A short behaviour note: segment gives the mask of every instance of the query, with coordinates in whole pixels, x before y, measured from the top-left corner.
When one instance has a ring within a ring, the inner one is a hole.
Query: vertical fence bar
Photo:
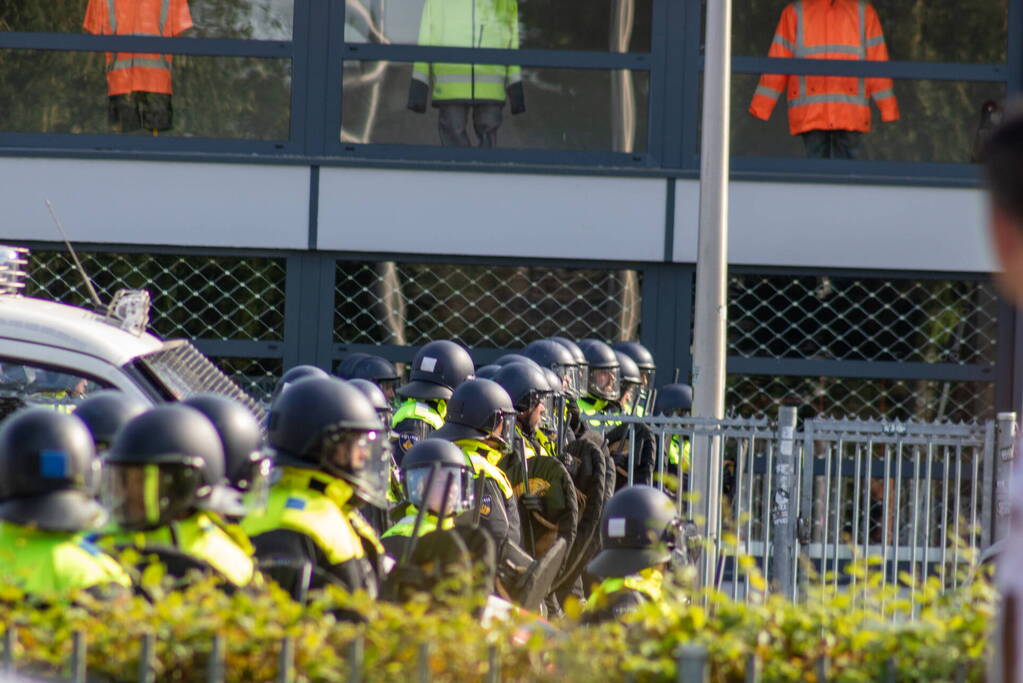
[[[359,683],[363,680],[365,652],[365,641],[363,635],[358,635],[349,643],[347,656],[349,668],[349,674],[348,683]]]
[[[487,683],[500,683],[501,677],[500,661],[498,651],[496,645],[490,645],[488,648],[488,666],[486,679]]]
[[[16,670],[15,652],[17,645],[17,628],[12,624],[8,624],[4,632],[3,653],[3,672],[9,674],[13,674]]]
[[[911,603],[915,615],[916,605],[916,584],[917,580],[916,571],[917,549],[919,541],[919,528],[920,470],[921,462],[919,445],[914,445],[913,450],[913,461],[914,465],[913,476],[911,523],[910,574],[912,580],[910,588]]]
[[[929,574],[929,567],[931,542],[931,523],[933,495],[933,479],[932,481],[934,453],[934,443],[928,440],[925,470],[924,520],[923,539],[923,557],[921,565],[921,579],[926,580]]]
[[[827,683],[830,665],[828,657],[822,655],[816,659],[815,665],[816,677],[816,683]]]
[[[862,467],[862,443],[856,442],[853,457],[853,488],[851,502],[851,526],[850,545],[852,561],[856,561],[856,544],[859,538],[860,510],[861,471]],[[858,580],[854,572],[851,578],[852,584],[855,588]]]
[[[841,544],[842,514],[842,469],[844,458],[845,438],[839,438],[837,444],[834,482],[835,492],[835,502],[833,536],[832,564],[833,580],[833,585],[837,588],[839,581],[839,553]]]
[[[977,450],[973,448],[973,456],[971,466],[971,508],[970,535],[971,549],[976,551],[980,540],[978,502],[978,498],[980,486],[980,467],[981,457]]]
[[[278,661],[277,683],[290,683],[293,679],[294,651],[294,642],[292,637],[286,637],[281,640]]]
[[[155,636],[151,633],[146,633],[141,637],[138,677],[139,683],[153,683],[155,680],[154,661],[155,655]]]
[[[665,489],[665,470],[666,448],[666,432],[663,426],[658,433],[657,452],[657,488],[663,492]],[[682,465],[680,460],[678,473],[679,479],[677,485],[681,489]]]
[[[747,489],[746,506],[746,515],[745,552],[748,556],[753,557],[754,503],[754,490],[756,454],[756,438],[755,433],[748,437]],[[747,574],[745,581],[746,594],[748,597],[750,586],[749,575]],[[764,571],[766,576],[767,566],[764,564]]]
[[[430,683],[431,677],[430,663],[429,659],[430,655],[430,646],[428,642],[424,642],[419,644],[417,651],[417,657],[418,679],[419,683]]]
[[[947,572],[947,550],[949,541],[948,526],[949,494],[949,480],[951,471],[950,464],[951,459],[949,446],[945,445],[942,449],[943,473],[941,515],[940,556],[940,579],[942,587],[946,586]]]
[[[627,477],[627,482],[630,487],[634,484],[635,458],[636,456],[636,424],[630,423],[627,428],[628,434],[628,445],[629,451]]]
[[[70,679],[73,683],[85,683],[87,670],[87,646],[85,633],[79,630],[72,633],[72,649]]]
[[[765,442],[767,451],[764,472],[761,501],[762,551],[762,563],[765,577],[769,579],[777,575],[779,562],[785,563],[784,558],[774,560],[772,566],[772,525],[771,506],[773,497],[774,485],[773,479],[776,456],[775,449],[775,442],[769,439]],[[782,595],[789,595],[783,591]]]
[[[893,548],[894,558],[892,574],[892,582],[898,584],[899,568],[899,557],[901,534],[901,509],[902,487],[903,443],[900,437],[896,443],[895,497],[894,506],[894,511]]]
[[[676,677],[677,683],[705,683],[709,682],[708,661],[708,653],[704,647],[690,645],[679,646],[676,655]]]
[[[760,679],[760,664],[759,659],[755,653],[749,653],[746,660],[745,683],[759,683]]]
[[[211,644],[211,649],[207,663],[207,683],[223,683],[225,676],[224,664],[225,658],[225,644],[223,636],[219,634],[214,634]]]
[[[997,427],[994,440],[991,436],[991,430],[996,428],[990,426],[985,451],[985,465],[991,463],[993,467],[985,467],[985,480],[994,479],[993,491],[988,480],[984,491],[992,491],[989,495],[993,495],[994,501],[993,519],[985,515],[985,527],[991,525],[992,531],[985,534],[982,542],[987,545],[1003,538],[1007,529],[1007,523],[1009,512],[1009,486],[1012,474],[1013,450],[1016,439],[1016,414],[1012,412],[1005,412],[997,414]],[[997,454],[991,453],[993,440]]]
[[[746,462],[745,455],[745,440],[741,438],[735,438],[736,447],[735,452],[735,461],[733,471],[733,498],[732,502],[734,533],[735,542],[732,551],[732,599],[737,601],[739,593],[739,563],[741,543],[742,515],[742,505],[744,489],[744,479]],[[727,444],[727,437],[722,437],[723,443]],[[724,448],[722,448],[722,462],[724,462]]]
[[[953,497],[954,501],[954,517],[955,543],[953,555],[953,587],[958,587],[960,552],[960,547],[962,543],[961,528],[962,508],[961,510],[962,488],[962,446],[957,444],[955,454],[955,488]]]
[[[825,451],[825,457],[823,505],[820,564],[820,580],[821,588],[826,587],[827,577],[827,565],[829,541],[831,492],[831,480],[833,445],[829,441]]]
[[[888,580],[888,564],[890,533],[889,527],[891,514],[890,506],[891,500],[891,444],[884,442],[884,459],[883,490],[882,539],[882,586],[886,585]]]
[[[795,460],[794,456],[797,410],[795,406],[781,406],[778,417],[779,435],[778,449],[774,459],[773,490],[771,517],[772,545],[778,589],[783,595],[795,599],[795,586],[794,559],[796,510],[792,506],[792,501],[799,499],[792,496]]]

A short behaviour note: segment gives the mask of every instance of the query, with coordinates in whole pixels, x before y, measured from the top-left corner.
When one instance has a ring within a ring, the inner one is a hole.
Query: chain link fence
[[[736,274],[730,278],[728,343],[730,357],[971,365],[993,365],[996,361],[998,321],[998,298],[990,281],[867,278],[857,277]],[[737,416],[769,415],[784,397],[797,396],[809,415],[857,417],[863,419],[970,420],[993,418],[993,384],[985,382],[819,377],[736,375],[729,377],[726,404]]]
[[[385,344],[419,346],[433,339],[455,338],[472,347],[518,348],[535,339],[558,335],[574,338],[594,337],[612,340],[639,338],[642,273],[637,270],[609,270],[531,267],[425,264],[388,262],[372,263],[342,261],[337,263],[335,291],[335,342],[362,344]]]

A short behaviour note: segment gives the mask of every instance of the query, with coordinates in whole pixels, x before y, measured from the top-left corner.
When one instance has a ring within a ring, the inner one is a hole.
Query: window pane
[[[480,132],[501,148],[514,148],[642,153],[647,150],[648,72],[539,68],[529,67],[520,69],[526,111],[519,115],[511,115],[505,84],[518,78],[517,72],[499,66],[436,64],[419,72],[430,71],[431,88],[413,79],[412,63],[348,61],[344,65],[343,107],[341,136],[342,142],[394,144],[441,145],[443,139],[451,146],[480,145]],[[407,107],[416,94],[425,113],[417,114]],[[482,105],[471,108],[461,103],[474,97]]]
[[[0,418],[20,408],[28,406],[41,406],[60,412],[69,413],[73,411],[77,404],[93,392],[110,387],[106,383],[73,370],[45,366],[20,360],[0,358]]]
[[[108,8],[110,0],[5,0],[0,5],[0,30],[29,32],[119,34],[123,35],[145,33],[169,36],[246,39],[291,40],[292,36],[294,0],[168,0],[168,15],[161,28],[162,3],[158,0],[113,0],[119,11],[116,30],[111,26]]]
[[[894,2],[875,2],[874,6],[882,29],[890,59],[900,61],[926,61],[980,63],[1004,63],[1007,58],[1007,0],[973,0],[968,3],[946,0],[923,2],[898,0]],[[775,0],[733,0],[733,54],[745,56],[766,56],[786,3]],[[838,0],[854,6],[852,0]],[[808,37],[807,43],[819,44]],[[810,5],[820,0],[811,0]]]
[[[291,73],[290,60],[280,59],[117,54],[115,64],[124,66],[108,73],[108,57],[102,53],[13,50],[0,50],[0,131],[90,134],[116,133],[194,137],[268,139],[289,138]],[[166,87],[174,94],[136,91]],[[164,72],[166,63],[170,63],[169,77]],[[121,86],[133,91],[121,93]]]
[[[346,0],[346,42],[362,42],[504,48],[565,49],[622,52],[646,52],[650,50],[651,0],[501,0],[465,0],[458,2],[443,0],[402,0],[398,3],[379,0]]]
[[[895,80],[893,89],[898,109],[898,120],[882,122],[877,100],[869,103],[869,131],[848,138],[865,160],[915,162],[969,163],[974,160],[976,143],[990,127],[990,123],[982,124],[982,107],[990,102],[1000,106],[1006,96],[1003,83],[905,80]],[[818,140],[820,134],[793,135],[791,125],[801,127],[830,118],[833,127],[854,129],[868,116],[859,96],[859,83],[880,80],[806,76],[806,93],[812,98],[836,97],[845,101],[800,107],[794,115],[785,99],[799,87],[798,77],[790,77],[782,87],[782,92],[768,122],[763,121],[748,113],[755,96],[763,107],[764,97],[756,95],[760,77],[752,74],[734,74],[732,92],[732,154],[738,156],[772,156],[801,158],[813,155],[808,151],[807,144],[845,144],[842,139]]]

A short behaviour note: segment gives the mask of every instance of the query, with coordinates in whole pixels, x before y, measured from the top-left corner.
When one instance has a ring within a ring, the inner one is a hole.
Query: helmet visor
[[[575,376],[575,385],[577,389],[577,395],[581,396],[585,393],[586,389],[589,385],[589,366],[585,364],[579,364],[574,366]]]
[[[356,488],[358,496],[365,502],[378,507],[387,507],[386,494],[389,483],[391,461],[389,443],[383,431],[366,431],[344,430],[329,436],[323,455],[322,464],[325,471],[340,477],[353,484]]]
[[[540,402],[543,407],[540,417],[539,428],[548,431],[556,431],[557,427],[556,403],[560,403],[556,399],[556,395],[553,393],[546,392],[540,395]]]
[[[615,400],[619,398],[621,386],[620,379],[620,369],[616,367],[606,367],[602,368],[590,368],[588,388],[590,394],[596,397],[607,400]]]
[[[501,446],[501,450],[506,453],[510,453],[512,451],[515,438],[516,413],[501,411],[501,421],[496,430],[495,437]]]
[[[643,396],[647,396],[654,386],[655,369],[641,369],[640,372],[641,382],[640,389]]]
[[[467,468],[450,465],[443,465],[437,469],[430,467],[417,467],[406,472],[405,477],[406,494],[410,502],[419,509],[425,508],[428,512],[440,516],[456,515],[471,509],[473,505],[473,488]]]
[[[244,493],[243,499],[246,510],[251,511],[264,509],[268,502],[273,462],[268,451],[261,451],[252,461],[247,470],[245,477],[238,482],[238,486]]]
[[[124,529],[146,529],[155,528],[187,516],[196,505],[204,486],[202,473],[198,462],[190,463],[132,464],[106,463],[102,471],[101,486],[101,500],[115,522]]]
[[[561,381],[561,390],[565,393],[577,399],[580,395],[580,386],[578,383],[579,375],[577,371],[578,366],[570,365],[555,364],[552,369],[557,374]]]

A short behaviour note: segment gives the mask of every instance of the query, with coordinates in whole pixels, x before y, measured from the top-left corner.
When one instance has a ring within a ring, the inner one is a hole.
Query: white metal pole
[[[701,157],[699,226],[693,361],[694,416],[721,419],[724,414],[725,363],[726,353],[729,144],[730,100],[731,0],[708,0],[706,12]],[[694,490],[699,496],[694,508],[695,516],[703,518],[706,538],[716,545],[720,516],[720,439],[697,438],[694,444],[693,468]],[[717,564],[717,554],[709,546],[702,556],[701,574],[705,582],[713,581]]]

